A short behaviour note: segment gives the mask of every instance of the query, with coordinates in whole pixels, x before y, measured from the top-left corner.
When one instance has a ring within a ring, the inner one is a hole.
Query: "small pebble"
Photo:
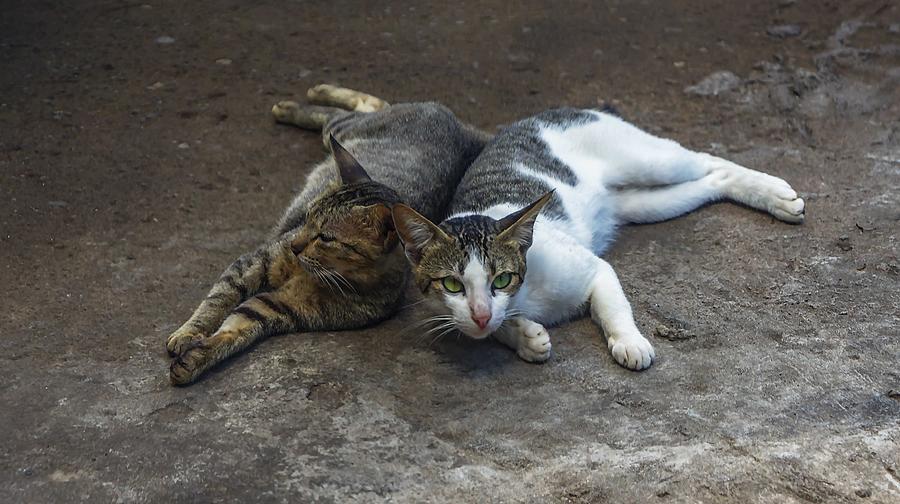
[[[180,143],[179,143],[177,147],[180,149],[189,149],[190,147],[190,145],[188,143],[184,142]]]
[[[232,64],[232,60],[227,58],[220,58],[216,60],[216,63],[223,66],[227,66]]]
[[[722,93],[732,90],[740,85],[740,78],[730,71],[718,71],[709,75],[695,85],[686,87],[683,91],[688,94],[693,94],[701,96],[717,96]]]
[[[170,36],[164,36],[166,35],[156,38],[155,41],[156,43],[165,45],[175,43],[176,39]]]
[[[658,324],[654,329],[654,336],[672,341],[678,341],[691,339],[695,337],[695,335],[686,331],[679,329],[672,329],[663,324]]]
[[[775,25],[767,27],[766,33],[772,37],[781,38],[787,38],[799,36],[802,32],[800,26],[793,24],[787,24],[785,25]]]

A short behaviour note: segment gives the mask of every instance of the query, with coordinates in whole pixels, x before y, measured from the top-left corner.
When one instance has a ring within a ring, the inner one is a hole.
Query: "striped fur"
[[[397,239],[390,208],[402,199],[430,218],[443,218],[453,190],[467,167],[484,146],[486,135],[458,121],[449,110],[437,104],[401,104],[373,113],[349,112],[318,107],[304,115],[302,110],[294,110],[297,125],[309,125],[328,118],[322,132],[326,141],[334,135],[347,150],[339,163],[331,158],[315,168],[266,243],[235,261],[222,274],[190,318],[167,340],[167,349],[175,358],[170,368],[170,381],[177,385],[186,385],[220,362],[266,336],[291,332],[354,329],[381,321],[396,311],[410,272]],[[347,164],[358,161],[372,179],[347,181]],[[347,99],[347,90],[340,90],[340,104]]]

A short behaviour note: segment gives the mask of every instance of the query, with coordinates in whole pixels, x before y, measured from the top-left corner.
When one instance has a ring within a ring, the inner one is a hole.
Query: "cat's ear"
[[[393,221],[392,211],[390,207],[384,204],[379,203],[368,207],[372,221],[380,224],[384,236],[383,249],[387,251],[393,250],[398,241],[397,231]]]
[[[436,240],[450,240],[449,236],[432,222],[408,206],[401,204],[395,204],[392,211],[394,225],[405,248],[406,255],[415,265],[421,260],[423,247]]]
[[[357,160],[337,141],[333,135],[329,135],[330,147],[338,169],[338,174],[339,178],[343,184],[348,184],[368,181],[372,180]]]
[[[551,190],[526,207],[503,218],[498,221],[498,227],[503,230],[498,234],[497,240],[502,241],[511,241],[517,243],[524,250],[528,249],[531,245],[533,236],[533,230],[535,222],[543,207],[550,201],[555,192]]]

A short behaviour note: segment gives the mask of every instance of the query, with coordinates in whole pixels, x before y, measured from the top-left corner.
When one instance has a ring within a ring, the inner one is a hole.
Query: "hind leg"
[[[712,200],[727,198],[770,213],[783,221],[796,223],[803,221],[804,203],[786,181],[779,178],[750,169],[716,156],[692,151],[671,140],[654,136],[614,116],[602,113],[599,120],[584,129],[576,129],[572,137],[586,155],[596,157],[604,168],[602,174],[604,186],[621,189],[621,206],[635,208],[633,195],[646,196],[649,208],[636,214],[633,222],[647,222],[675,217]]]
[[[747,168],[727,160],[707,154],[698,154],[709,171],[710,184],[722,193],[723,197],[769,213],[783,221],[793,223],[801,223],[804,219],[805,203],[788,183],[780,178]]]
[[[389,103],[377,97],[358,91],[326,84],[321,84],[309,89],[307,93],[307,97],[311,103],[315,104],[341,108],[347,110],[362,112],[374,112],[388,107]]]
[[[280,123],[292,125],[305,129],[317,131],[321,131],[324,127],[326,123],[339,114],[347,113],[344,110],[333,107],[327,107],[311,105],[302,105],[292,101],[280,101],[272,107],[272,113],[276,121]]]
[[[388,107],[389,103],[377,97],[358,91],[326,84],[321,84],[307,90],[307,96],[312,105],[302,105],[293,101],[281,101],[272,107],[272,113],[277,122],[294,125],[306,129],[321,131],[330,120],[346,111],[367,112],[374,112]]]
[[[644,223],[657,222],[674,218],[689,212],[709,202],[728,198],[769,213],[784,222],[799,223],[804,220],[804,202],[788,184],[781,179],[761,173],[713,156],[699,155],[708,157],[701,162],[710,164],[709,173],[699,179],[657,188],[634,188],[618,190],[612,193],[616,208],[616,215],[622,221],[630,223]]]

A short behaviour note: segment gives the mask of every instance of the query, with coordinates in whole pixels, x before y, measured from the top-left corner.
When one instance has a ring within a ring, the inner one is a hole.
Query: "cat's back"
[[[557,157],[544,139],[548,131],[563,131],[598,121],[602,114],[598,111],[573,108],[561,108],[547,111],[519,121],[506,127],[492,139],[466,173],[457,189],[451,208],[451,214],[480,212],[497,205],[509,205],[519,207],[536,200],[547,191],[558,188],[560,184],[574,186],[580,181],[570,166]],[[544,208],[543,215],[562,218],[564,211],[557,197]]]
[[[348,113],[332,119],[323,130],[325,137],[332,134],[361,164],[373,179],[394,189],[405,202],[427,217],[437,219],[443,218],[453,193],[465,171],[483,148],[488,138],[486,134],[462,122],[446,107],[436,102],[398,104],[376,113]]]

